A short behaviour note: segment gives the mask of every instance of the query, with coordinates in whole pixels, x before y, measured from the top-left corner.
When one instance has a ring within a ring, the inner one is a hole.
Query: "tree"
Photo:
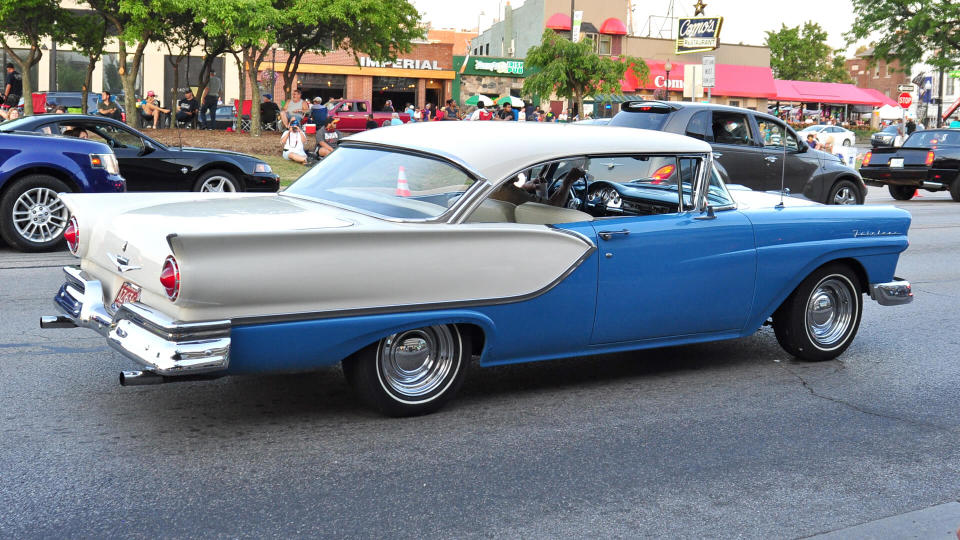
[[[118,33],[118,70],[124,91],[124,107],[127,125],[136,126],[139,114],[135,114],[136,108],[136,80],[141,68],[145,48],[151,40],[160,39],[165,29],[171,24],[169,18],[173,14],[178,13],[184,9],[185,5],[181,5],[182,0],[86,0],[87,4],[104,18]],[[127,47],[133,47],[132,55]]]
[[[960,4],[952,0],[927,0],[923,2],[903,0],[853,0],[853,10],[856,17],[854,24],[845,36],[850,43],[867,38],[873,40],[873,57],[890,61],[897,59],[905,69],[923,61],[936,68],[951,70],[960,66]]]
[[[84,114],[88,113],[88,97],[92,82],[93,73],[97,62],[101,59],[107,39],[108,25],[105,19],[97,12],[67,12],[61,20],[60,24],[68,25],[67,39],[73,46],[75,52],[86,56],[88,61],[83,82],[81,86],[81,110]]]
[[[13,0],[0,3],[0,28],[4,29],[0,37],[0,41],[6,53],[20,69],[22,80],[25,115],[34,114],[32,99],[35,81],[31,80],[30,69],[39,63],[42,57],[42,41],[49,36],[58,39],[64,27],[56,22],[64,13],[56,0]],[[9,42],[11,36],[27,47],[27,52],[19,54],[14,51]]]
[[[277,43],[288,55],[282,73],[285,100],[289,99],[295,74],[304,55],[309,52],[324,54],[338,48],[349,50],[355,54],[365,53],[375,60],[389,60],[397,54],[411,50],[411,40],[423,37],[418,10],[407,0],[385,2],[378,0],[291,0],[282,8],[285,13],[286,23],[278,30]]]
[[[528,69],[535,74],[526,78],[523,88],[525,93],[530,94],[548,96],[552,94],[576,102],[578,113],[583,114],[583,97],[594,93],[622,94],[621,81],[629,68],[639,80],[647,81],[649,74],[649,68],[643,60],[623,55],[617,59],[602,57],[595,53],[593,42],[589,39],[574,43],[551,30],[545,30],[540,45],[528,50],[525,61]]]
[[[167,61],[173,68],[173,82],[171,106],[175,104],[178,98],[181,86],[180,75],[181,71],[180,67],[185,59],[189,68],[189,60],[187,60],[194,48],[200,45],[203,39],[203,25],[196,21],[193,11],[188,8],[182,11],[171,15],[169,19],[170,24],[164,30],[160,38],[167,51]],[[189,70],[187,69],[185,84],[187,88],[191,88]]]
[[[770,63],[775,77],[780,79],[831,82],[852,82],[843,66],[844,59],[826,43],[829,34],[817,23],[808,20],[803,26],[788,27],[784,24],[778,32],[767,31],[765,45],[769,47],[771,56]]]

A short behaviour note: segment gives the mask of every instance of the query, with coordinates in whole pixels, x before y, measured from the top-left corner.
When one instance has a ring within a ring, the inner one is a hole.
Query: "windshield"
[[[960,131],[948,132],[950,131],[916,131],[906,140],[902,146],[904,148],[930,148],[940,146],[955,146],[960,145]]]
[[[434,218],[443,214],[457,197],[465,192],[476,181],[464,171],[440,159],[422,155],[382,149],[347,147],[340,147],[289,187],[284,193],[311,197],[392,219],[407,219],[418,220]]]
[[[27,127],[25,130],[22,126],[25,124],[30,122],[31,118],[29,117],[23,117],[12,120],[3,121],[0,125],[0,131],[16,131],[21,130],[32,131],[32,128]]]

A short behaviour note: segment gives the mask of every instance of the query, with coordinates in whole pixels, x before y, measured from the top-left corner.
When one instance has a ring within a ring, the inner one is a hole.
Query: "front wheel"
[[[862,196],[854,183],[848,180],[839,180],[833,187],[830,192],[828,199],[828,204],[843,205],[863,204]]]
[[[847,147],[851,146],[852,144],[850,140],[848,139],[844,139],[842,143],[842,146]]]
[[[895,185],[888,185],[888,189],[892,197],[896,200],[906,201],[912,199],[916,192],[916,188],[911,186]]]
[[[385,415],[397,417],[422,415],[436,411],[452,398],[463,383],[466,366],[471,354],[469,335],[460,332],[456,325],[436,325],[401,332],[385,337],[342,362],[346,378],[362,400]]]
[[[199,192],[238,192],[243,191],[243,185],[235,176],[228,172],[221,170],[213,170],[203,173],[195,184],[193,190]]]
[[[846,265],[835,263],[820,267],[804,280],[774,313],[773,326],[778,342],[787,352],[800,359],[810,361],[821,361],[830,360],[842,354],[854,339],[860,323],[863,301],[859,280],[856,274]]]
[[[950,187],[950,193],[952,200],[956,202],[960,202],[960,178],[956,178]]]
[[[68,186],[55,177],[39,174],[24,177],[16,181],[5,193],[0,201],[0,235],[10,246],[20,250],[30,252],[49,251],[59,246],[69,218],[69,213],[65,205],[59,198],[58,193],[70,192]]]

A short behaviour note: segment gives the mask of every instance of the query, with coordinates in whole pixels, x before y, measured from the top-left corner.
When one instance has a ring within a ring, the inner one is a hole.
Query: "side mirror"
[[[143,144],[143,148],[139,155],[143,156],[148,154],[156,150],[156,149],[150,141],[145,139],[142,139]]]

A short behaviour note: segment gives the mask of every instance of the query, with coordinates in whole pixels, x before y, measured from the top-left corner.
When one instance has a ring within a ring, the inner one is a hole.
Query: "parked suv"
[[[118,163],[111,148],[103,143],[71,137],[53,137],[30,133],[0,132],[0,235],[7,244],[22,251],[46,251],[60,246],[70,215],[57,194],[67,192],[122,192],[126,190],[125,180],[120,176]]]
[[[838,156],[811,149],[792,128],[776,117],[748,109],[712,104],[652,101],[628,101],[608,125],[641,128],[683,134],[706,141],[713,147],[715,158],[726,172],[731,183],[738,184],[760,191],[780,191],[781,184],[791,192],[825,204],[863,204],[867,187],[857,171],[845,165]]]

